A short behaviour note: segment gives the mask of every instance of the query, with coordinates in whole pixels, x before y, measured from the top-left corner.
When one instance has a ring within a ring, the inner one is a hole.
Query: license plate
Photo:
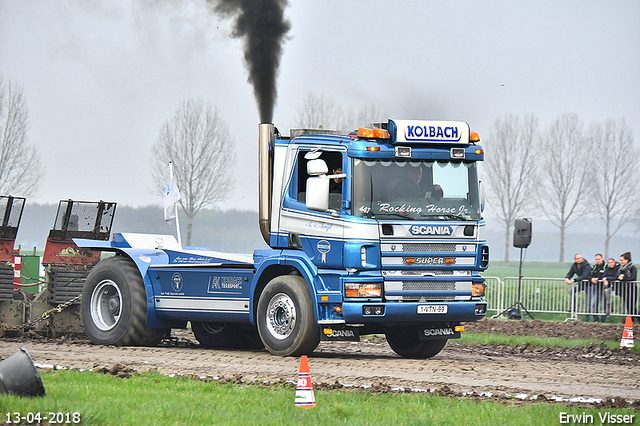
[[[418,305],[417,308],[417,313],[420,314],[446,314],[448,311],[448,306],[446,305]]]

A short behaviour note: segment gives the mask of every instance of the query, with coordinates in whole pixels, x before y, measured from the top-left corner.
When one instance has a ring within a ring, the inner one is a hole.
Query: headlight
[[[485,294],[485,290],[486,286],[485,283],[475,283],[473,284],[472,285],[472,296],[475,297],[483,297]]]
[[[345,298],[378,298],[382,297],[382,283],[345,283]]]

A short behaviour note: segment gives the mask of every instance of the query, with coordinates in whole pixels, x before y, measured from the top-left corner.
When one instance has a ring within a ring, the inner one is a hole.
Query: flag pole
[[[181,248],[182,246],[180,229],[179,218],[179,211],[177,205],[175,205],[175,210],[176,217],[175,217],[177,233],[177,239],[180,246]],[[174,177],[173,172],[173,165],[171,161],[169,161],[170,175],[170,182],[172,182]],[[175,204],[175,200],[174,203]]]

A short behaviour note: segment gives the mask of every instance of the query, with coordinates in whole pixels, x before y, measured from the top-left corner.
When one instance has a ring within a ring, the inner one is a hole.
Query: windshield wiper
[[[374,215],[372,216],[379,219],[382,218],[384,216],[388,216],[401,218],[407,220],[416,220],[416,219],[410,216],[403,215],[399,213],[395,213],[391,212],[389,213],[380,213],[376,215]]]
[[[465,221],[470,220],[466,217],[461,215],[451,214],[444,214],[440,213],[440,214],[421,215],[422,218],[429,217],[437,217],[445,219],[456,219]]]

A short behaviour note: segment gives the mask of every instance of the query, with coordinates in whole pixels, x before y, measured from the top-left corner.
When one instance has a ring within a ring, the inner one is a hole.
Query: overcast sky
[[[274,124],[286,135],[305,93],[316,92],[346,108],[373,102],[393,118],[463,120],[486,138],[499,114],[534,112],[544,126],[563,112],[577,113],[587,126],[593,120],[625,117],[638,142],[640,135],[640,1],[591,0],[561,1],[454,1],[296,0],[284,11],[291,24],[280,67]],[[247,83],[241,41],[230,38],[230,23],[212,14],[201,0],[0,0],[0,75],[21,85],[26,93],[30,120],[29,141],[37,145],[47,172],[41,189],[27,203],[56,203],[61,199],[114,201],[127,206],[161,205],[163,196],[152,187],[149,157],[161,127],[185,98],[201,98],[216,104],[229,126],[237,149],[236,188],[231,199],[217,208],[257,209],[257,129],[259,118],[251,86]]]

